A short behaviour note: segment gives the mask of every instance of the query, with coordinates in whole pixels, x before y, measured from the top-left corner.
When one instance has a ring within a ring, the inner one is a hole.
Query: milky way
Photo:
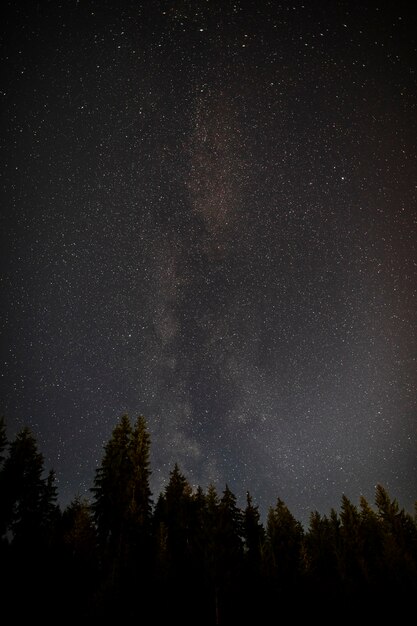
[[[343,493],[357,503],[362,494],[372,503],[378,482],[410,512],[417,497],[416,318],[417,45],[411,15],[396,6],[365,6],[361,3],[123,2],[87,2],[3,4],[1,279],[1,406],[10,438],[25,424],[34,431],[48,468],[55,468],[60,501],[64,507],[77,494],[88,496],[104,445],[121,414],[146,416],[152,443],[152,491],[156,499],[176,461],[192,485],[230,487],[242,506],[249,489],[263,516],[279,496],[303,524],[311,512],[338,509]]]

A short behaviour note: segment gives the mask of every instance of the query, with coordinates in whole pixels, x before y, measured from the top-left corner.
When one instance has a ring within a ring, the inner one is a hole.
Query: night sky
[[[411,513],[417,496],[417,228],[417,24],[411,12],[397,3],[298,1],[272,2],[51,0],[1,3],[2,41],[0,407],[11,439],[25,424],[35,433],[47,469],[55,468],[60,502],[64,507],[77,495],[88,495],[106,443],[121,414],[145,415],[151,437],[151,486],[155,501],[176,461],[192,485],[230,487],[243,507],[248,489],[263,518],[279,496],[298,520],[307,523],[310,512],[338,510],[344,493],[357,505],[361,494],[372,504],[378,482]]]

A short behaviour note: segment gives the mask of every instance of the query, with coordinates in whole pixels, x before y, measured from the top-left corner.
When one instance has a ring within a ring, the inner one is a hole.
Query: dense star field
[[[156,500],[176,461],[192,485],[229,487],[243,505],[248,489],[263,515],[279,496],[303,524],[314,509],[327,514],[345,494],[356,503],[361,493],[371,502],[379,482],[410,512],[417,497],[416,331],[417,47],[414,19],[398,3],[316,2],[68,1],[2,3],[1,276],[1,326],[0,411],[5,417],[10,438],[26,424],[36,436],[47,467],[55,468],[60,501],[64,506],[77,494],[88,495],[109,434],[122,414],[146,416],[151,438],[151,487]]]

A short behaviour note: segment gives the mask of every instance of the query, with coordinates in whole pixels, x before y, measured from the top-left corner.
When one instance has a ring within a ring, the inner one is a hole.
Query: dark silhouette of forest
[[[417,516],[404,511],[381,484],[377,486],[372,507],[362,496],[357,507],[343,494],[339,511],[333,510],[327,515],[312,511],[307,529],[303,527],[280,498],[270,507],[265,525],[249,492],[244,509],[238,507],[236,498],[227,485],[220,494],[213,485],[193,490],[177,464],[172,468],[166,487],[154,502],[150,487],[150,438],[145,417],[139,416],[133,424],[127,415],[120,417],[107,443],[91,489],[91,498],[76,497],[63,511],[59,505],[53,470],[46,473],[36,439],[29,429],[24,427],[10,443],[7,439],[5,420],[0,420],[0,557],[2,604],[1,615],[18,620],[68,623],[167,624],[278,624],[299,619],[342,621],[395,618],[414,610],[417,593]]]

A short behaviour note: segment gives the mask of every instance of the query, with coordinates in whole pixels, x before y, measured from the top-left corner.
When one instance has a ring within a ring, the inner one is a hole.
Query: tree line
[[[59,505],[54,471],[45,472],[44,460],[33,433],[25,426],[10,443],[7,439],[5,419],[0,419],[0,556],[2,611],[17,619],[38,618],[56,623],[72,623],[76,619],[90,622],[143,623],[180,621],[184,624],[257,624],[282,622],[284,615],[301,618],[328,615],[331,620],[359,616],[387,617],[389,611],[413,610],[417,590],[417,502],[414,516],[403,510],[382,485],[377,485],[372,505],[361,495],[358,506],[342,494],[339,512],[333,509],[326,515],[313,510],[305,529],[280,498],[270,507],[264,524],[250,493],[246,494],[246,506],[241,509],[227,483],[221,494],[214,487],[193,489],[177,464],[172,468],[165,488],[154,502],[150,487],[150,435],[143,415],[133,421],[125,414],[118,421],[104,447],[102,461],[95,474],[90,498],[76,496],[63,510]]]

